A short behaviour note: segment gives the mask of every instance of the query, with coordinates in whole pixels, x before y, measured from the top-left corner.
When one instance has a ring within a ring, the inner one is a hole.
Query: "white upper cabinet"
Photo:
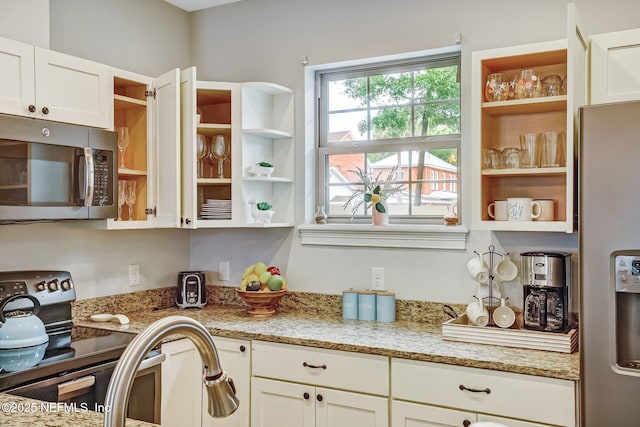
[[[577,12],[572,4],[568,4],[568,39],[520,46],[472,52],[472,152],[472,227],[476,229],[514,231],[543,231],[572,233],[574,229],[576,200],[574,194],[576,128],[578,108],[586,103],[587,39],[580,30]],[[551,164],[538,163],[532,167],[490,164],[484,163],[486,153],[491,150],[504,154],[507,150],[520,149],[520,134],[542,134],[549,131],[564,132],[566,143],[559,145],[560,160]],[[485,93],[485,83],[491,73],[502,73],[512,87],[520,82],[521,70],[534,69],[539,79],[549,76],[557,76],[564,81],[564,89],[559,93],[547,96],[515,97],[504,100],[487,99]],[[495,201],[510,198],[552,199],[554,203],[553,220],[537,221],[494,220],[489,214],[488,206]]]
[[[640,67],[640,29],[595,35],[591,39],[591,104],[596,104],[636,100],[640,100],[640,75],[638,71]]]
[[[240,101],[239,84],[233,83],[197,81],[195,66],[181,71],[181,89],[182,187],[182,228],[195,228],[232,227],[244,224],[241,214],[242,208],[240,188],[236,183],[239,169],[239,150],[238,146]]]
[[[35,105],[33,114],[28,111],[29,106],[34,104],[35,98],[34,71],[34,47],[26,44],[3,38],[0,38],[0,110],[2,113],[25,116],[26,115],[35,115]]]
[[[107,229],[178,228],[180,211],[179,207],[180,199],[179,70],[175,69],[157,78],[152,78],[113,68],[112,73],[113,94],[112,105],[112,123],[110,127],[118,133],[119,140],[125,138],[127,143],[118,154],[118,182],[123,191],[118,191],[118,220],[107,220]],[[126,136],[120,131],[126,128]]]
[[[7,39],[0,38],[0,113],[17,115],[103,128],[109,128],[110,113],[109,109],[111,92],[109,68],[105,65]]]

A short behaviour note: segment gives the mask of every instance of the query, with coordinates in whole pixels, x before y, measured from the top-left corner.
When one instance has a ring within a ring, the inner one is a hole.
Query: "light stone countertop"
[[[78,407],[75,409],[69,406],[59,405],[55,403],[51,403],[0,393],[0,426],[7,426],[54,427],[91,427],[102,426],[104,422],[104,414]],[[140,421],[127,419],[125,425],[128,427],[150,427],[157,425]]]
[[[236,338],[276,342],[356,352],[485,369],[577,381],[580,377],[580,360],[579,353],[570,354],[479,344],[445,341],[442,337],[440,324],[404,321],[389,323],[346,320],[336,316],[293,310],[281,309],[271,318],[253,318],[248,315],[246,307],[226,304],[211,304],[201,309],[181,309],[174,307],[125,313],[130,319],[130,324],[124,325],[113,323],[97,323],[87,319],[73,319],[76,325],[135,333],[139,333],[156,320],[171,315],[183,315],[199,321],[214,335]]]

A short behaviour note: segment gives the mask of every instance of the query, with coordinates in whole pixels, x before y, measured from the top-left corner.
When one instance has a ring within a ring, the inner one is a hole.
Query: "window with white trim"
[[[372,189],[379,184],[382,191],[373,200],[382,202],[382,209],[389,213],[390,223],[440,223],[448,205],[459,200],[460,179],[458,165],[460,154],[460,52],[454,52],[421,58],[317,71],[316,76],[316,89],[318,97],[318,204],[324,206],[330,223],[368,222],[378,203],[371,203]]]

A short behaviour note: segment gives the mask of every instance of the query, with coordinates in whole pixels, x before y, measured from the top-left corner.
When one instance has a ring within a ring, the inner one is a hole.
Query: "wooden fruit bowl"
[[[271,316],[276,313],[276,309],[280,301],[286,292],[285,290],[267,292],[249,291],[243,291],[239,289],[235,290],[240,299],[251,307],[248,311],[249,316],[260,317],[266,317]]]

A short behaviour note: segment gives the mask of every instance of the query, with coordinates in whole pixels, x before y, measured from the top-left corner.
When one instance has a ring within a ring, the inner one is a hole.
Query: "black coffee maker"
[[[569,292],[571,261],[571,255],[566,253],[527,252],[521,254],[521,278],[524,289],[524,302],[523,306],[524,328],[534,330],[549,332],[565,332],[568,327],[569,299]]]

